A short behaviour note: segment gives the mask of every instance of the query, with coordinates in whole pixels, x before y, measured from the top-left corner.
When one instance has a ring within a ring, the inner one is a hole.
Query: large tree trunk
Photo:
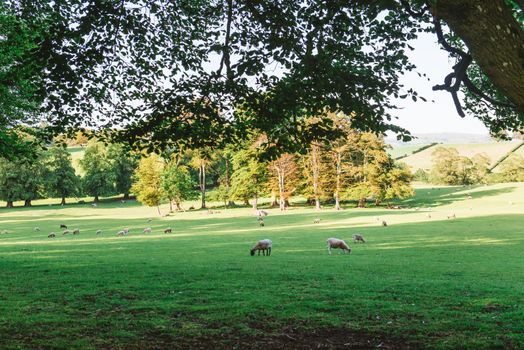
[[[273,207],[277,206],[276,194],[275,191],[271,191],[271,202],[270,206]]]
[[[277,171],[279,188],[279,207],[281,211],[285,210],[285,179],[284,170],[281,169],[277,167]]]
[[[30,207],[32,206],[31,201],[31,199],[26,199],[24,202],[24,207]]]
[[[65,205],[66,204],[66,200],[65,196],[62,196],[61,201],[61,205]]]
[[[320,211],[321,208],[320,203],[319,190],[320,166],[318,150],[318,146],[313,145],[311,149],[311,160],[312,172],[313,188],[313,192],[315,203],[315,208]]]
[[[95,203],[99,202],[99,196],[97,195],[95,195],[94,200]]]
[[[124,193],[124,195],[123,199],[125,200],[129,200],[129,197],[130,199],[129,193]]]
[[[358,208],[363,208],[365,207],[366,199],[364,198],[360,198],[358,202]]]
[[[253,199],[253,210],[258,210],[257,204],[257,200],[258,200],[257,194],[254,194]]]
[[[517,107],[520,112],[524,112],[524,31],[513,16],[509,7],[504,0],[491,0],[487,1],[469,0],[439,0],[430,2],[430,10],[437,18],[441,19],[462,39],[469,49],[472,56],[493,84],[501,90]]]
[[[170,212],[174,211],[173,210],[172,203],[172,199],[169,199],[169,204]]]
[[[341,167],[341,154],[337,152],[336,161],[336,179],[335,200],[335,209],[337,210],[341,210],[340,201],[341,181],[342,168]]]
[[[225,182],[227,193],[230,193],[230,185],[231,187],[230,180],[230,163],[228,158],[226,156],[225,161]],[[234,206],[235,204],[233,200],[229,199],[225,205],[228,206]]]
[[[244,200],[244,205],[249,206],[250,205],[248,197],[246,197],[242,200]]]
[[[205,165],[201,165],[200,168],[199,173],[199,177],[201,193],[201,209],[205,209],[206,207],[206,202],[205,198],[206,192],[205,194],[206,189],[205,186],[206,178],[205,169]]]
[[[14,201],[7,201],[6,207],[8,208],[12,208],[14,207],[13,202]]]

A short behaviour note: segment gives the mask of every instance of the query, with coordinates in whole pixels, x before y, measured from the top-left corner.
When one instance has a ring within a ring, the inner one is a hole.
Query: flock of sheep
[[[68,227],[64,224],[60,224],[60,229],[64,231],[62,231],[62,235],[72,234],[75,235],[80,234],[80,229],[76,228],[72,230],[68,229]],[[131,230],[129,228],[124,228],[116,233],[116,237],[127,236]],[[152,233],[152,227],[147,227],[142,230],[144,234]],[[163,230],[164,234],[172,233],[172,228],[168,227]],[[52,232],[46,237],[51,238],[56,238],[57,234],[54,232]],[[96,236],[100,235],[104,232],[100,229],[96,231]],[[35,227],[34,230],[36,233],[41,231],[39,227]],[[152,221],[152,219],[148,219],[148,223]],[[6,231],[1,233],[7,233]]]
[[[264,239],[257,242],[250,250],[250,255],[254,256],[258,251],[258,255],[269,256],[271,255],[272,247],[272,241],[269,239]],[[351,254],[351,249],[345,241],[341,239],[332,237],[326,240],[328,250],[328,254],[332,254],[332,249],[340,249],[344,253]],[[258,223],[260,227],[265,226],[264,219],[269,213],[263,210],[258,210],[254,213],[257,218]],[[72,234],[75,235],[80,234],[80,229],[76,228],[71,230],[64,224],[60,224],[60,228],[62,230],[62,235]],[[354,243],[364,243],[366,242],[364,238],[361,234],[355,234],[351,237]],[[126,236],[130,233],[129,227],[116,232],[116,237]],[[147,227],[142,230],[145,235],[153,232],[152,227]],[[386,221],[377,217],[376,221],[380,222],[382,226],[387,227],[388,225]],[[449,213],[446,219],[456,219],[455,213]],[[164,234],[172,233],[172,228],[168,227],[163,230]],[[52,232],[46,237],[51,238],[55,238],[57,234]],[[315,218],[313,222],[315,224],[319,224],[322,220],[319,218]],[[96,236],[100,235],[104,232],[101,230],[96,230]],[[35,226],[34,231],[39,232],[40,228]],[[426,214],[427,218],[431,218],[431,214]],[[3,229],[2,234],[7,233],[7,231]],[[148,219],[149,224],[153,219]],[[419,207],[414,209],[418,211]]]

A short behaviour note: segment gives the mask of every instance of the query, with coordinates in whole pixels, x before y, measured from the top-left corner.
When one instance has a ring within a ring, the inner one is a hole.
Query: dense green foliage
[[[46,188],[47,196],[52,197],[57,197],[61,198],[61,204],[66,204],[66,198],[76,196],[81,193],[81,186],[80,179],[76,174],[71,162],[71,156],[67,149],[60,147],[55,147],[50,150],[44,172],[44,180],[46,184]]]

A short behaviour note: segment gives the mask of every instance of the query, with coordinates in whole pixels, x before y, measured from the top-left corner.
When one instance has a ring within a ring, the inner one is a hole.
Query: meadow
[[[33,208],[0,209],[0,229],[9,232],[0,236],[0,348],[5,349],[293,349],[377,349],[524,349],[524,183],[469,187],[416,187],[417,197],[401,202],[403,209],[393,210],[372,207],[357,210],[350,202],[339,212],[327,207],[319,212],[298,202],[285,213],[271,208],[264,227],[259,227],[250,208],[220,209],[212,215],[203,210],[192,210],[159,217],[155,208],[143,207],[133,201],[124,202],[108,199],[94,208],[89,204],[52,205],[52,200],[36,201]],[[328,256],[325,242],[328,237],[342,238],[349,242],[353,233],[361,233],[367,241],[364,245],[351,243],[352,255],[335,254]],[[264,237],[273,240],[273,254],[269,257],[249,255],[249,248]],[[59,224],[81,229],[80,235],[60,235]],[[130,227],[129,236],[116,237],[116,231]],[[150,225],[153,234],[143,234],[142,230]],[[58,234],[54,240],[46,237],[52,230]],[[456,219],[446,219],[447,213],[456,213]],[[173,234],[161,233],[167,227],[173,228]],[[381,227],[380,220],[387,221],[388,227]],[[320,224],[312,223],[318,216]]]

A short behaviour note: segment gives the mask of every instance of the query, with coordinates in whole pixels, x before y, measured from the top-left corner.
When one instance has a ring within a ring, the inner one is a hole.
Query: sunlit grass
[[[181,339],[197,339],[210,335],[219,340],[238,335],[261,335],[255,324],[263,324],[276,335],[289,325],[311,329],[325,326],[361,332],[369,337],[373,349],[389,336],[398,337],[415,348],[524,348],[524,259],[524,187],[523,183],[472,187],[417,187],[417,198],[404,202],[398,211],[378,208],[356,209],[351,205],[339,213],[327,207],[320,212],[299,205],[284,213],[271,208],[263,228],[259,227],[250,208],[222,209],[216,215],[199,210],[176,213],[164,218],[157,216],[155,208],[145,208],[133,202],[107,201],[94,208],[89,205],[51,206],[37,201],[35,208],[0,209],[0,229],[10,232],[0,236],[0,348],[172,348]],[[353,233],[360,233],[367,239],[365,244],[351,244],[353,254],[328,256],[325,241],[329,236],[350,240]],[[249,249],[258,239],[273,239],[272,257],[249,257]],[[58,226],[62,223],[81,230],[81,234],[62,236]],[[116,237],[117,230],[131,228],[128,237]],[[144,227],[152,227],[153,234],[142,234]],[[173,234],[162,234],[165,227],[173,228]],[[51,231],[57,233],[57,239],[46,238]],[[452,211],[458,219],[445,218]],[[388,227],[380,226],[381,220],[388,221]],[[312,223],[316,217],[322,218],[320,224]]]

